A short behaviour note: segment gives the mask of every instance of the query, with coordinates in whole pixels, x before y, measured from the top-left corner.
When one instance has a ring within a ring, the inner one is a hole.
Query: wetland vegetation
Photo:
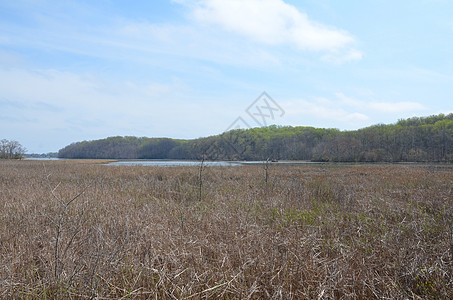
[[[451,165],[346,165],[322,164],[225,167],[197,166],[168,168],[136,166],[108,166],[85,160],[41,161],[24,161],[2,160],[0,167],[0,297],[11,299],[84,299],[88,298],[175,299],[257,299],[261,298],[286,299],[374,299],[444,299],[453,298],[451,227],[453,223],[453,174]]]

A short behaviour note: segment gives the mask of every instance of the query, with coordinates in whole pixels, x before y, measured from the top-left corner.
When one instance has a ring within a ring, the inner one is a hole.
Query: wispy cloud
[[[184,138],[191,138],[218,133],[230,120],[222,121],[214,114],[206,114],[206,111],[213,112],[218,109],[219,103],[198,101],[194,103],[186,93],[189,88],[184,81],[177,79],[165,83],[149,81],[142,82],[122,81],[117,82],[107,81],[90,74],[81,75],[76,73],[41,69],[34,70],[0,69],[0,90],[2,91],[0,121],[0,127],[7,131],[14,131],[19,124],[29,135],[32,131],[38,136],[46,135],[60,128],[65,128],[65,132],[60,132],[61,136],[55,136],[56,144],[67,143],[77,140],[103,137],[113,135],[129,135],[168,136]],[[187,130],[187,124],[191,124],[191,129]]]
[[[242,44],[238,40],[233,37],[226,37],[219,33],[208,28],[204,28],[198,24],[156,24],[145,22],[138,23],[133,21],[129,21],[124,24],[118,24],[114,35],[111,39],[116,41],[112,47],[133,51],[138,55],[134,59],[141,58],[146,62],[147,58],[150,54],[159,56],[174,60],[194,59],[224,65],[250,66],[275,65],[280,63],[279,57],[267,49],[254,47],[250,45]]]
[[[353,61],[357,61],[362,60],[363,56],[362,52],[356,49],[350,48],[351,49],[333,50],[326,54],[321,57],[322,60],[326,62],[331,63],[338,65]]]
[[[289,118],[293,123],[297,118],[300,125],[306,125],[324,127],[320,124],[332,124],[340,122],[347,128],[359,127],[366,123],[371,118],[366,114],[361,112],[348,109],[342,105],[337,101],[321,97],[315,97],[309,100],[303,99],[296,99],[288,101],[284,101],[282,105],[287,112]]]
[[[225,29],[248,37],[262,43],[269,44],[292,44],[301,49],[314,50],[313,51],[338,49],[345,46],[354,41],[353,37],[345,31],[328,27],[322,24],[310,20],[307,15],[301,12],[295,7],[280,0],[205,0],[199,2],[198,6],[194,9],[193,14],[196,20],[209,24],[219,25]]]
[[[26,141],[45,134],[49,136],[45,144],[58,140],[54,145],[43,145],[49,150],[55,150],[69,142],[113,135],[167,136],[185,138],[220,133],[264,90],[270,93],[286,112],[281,124],[354,129],[378,123],[390,123],[402,118],[453,109],[450,100],[452,78],[449,37],[450,31],[443,22],[449,22],[448,9],[433,8],[442,26],[429,24],[432,20],[422,10],[410,18],[415,21],[399,27],[401,20],[388,21],[369,17],[369,6],[362,3],[324,6],[317,1],[265,0],[190,0],[144,1],[131,5],[122,1],[40,1],[0,1],[0,127],[6,132],[16,132],[21,127],[21,136],[14,137],[29,148]],[[418,39],[410,38],[418,29],[422,23],[425,31]],[[437,42],[430,47],[421,44],[432,38]],[[375,3],[373,7],[386,11],[387,5]],[[404,4],[396,4],[395,12],[404,10]],[[58,129],[60,136],[53,136]]]
[[[393,122],[403,117],[408,117],[425,112],[428,109],[423,105],[417,102],[403,101],[399,102],[377,101],[368,97],[365,99],[359,99],[347,96],[339,91],[331,97],[314,97],[307,99],[296,99],[284,101],[282,104],[287,112],[288,120],[293,123],[298,120],[299,124],[324,127],[328,124],[341,124],[342,129],[356,129],[382,122]]]
[[[418,112],[422,111],[427,108],[423,105],[419,103],[415,102],[372,102],[368,105],[371,110],[375,110],[379,112],[396,114],[394,113],[403,113]]]
[[[409,113],[420,112],[426,109],[426,107],[420,103],[416,102],[406,101],[397,102],[381,101],[372,100],[368,101],[360,100],[353,98],[347,96],[339,92],[334,95],[339,99],[342,104],[352,107],[354,109],[358,109],[364,111],[371,111],[375,112],[396,114],[403,113]]]
[[[45,6],[36,5],[29,9],[25,3],[21,3],[32,25],[26,28],[16,24],[8,24],[8,34],[0,34],[0,40],[5,39],[3,44],[55,51],[99,59],[131,62],[152,65],[172,65],[176,69],[182,69],[189,59],[194,59],[224,65],[261,67],[266,66],[276,66],[295,61],[302,62],[301,56],[319,55],[322,60],[337,65],[362,58],[362,52],[355,48],[356,40],[352,34],[344,30],[317,22],[294,6],[279,0],[192,0],[182,1],[172,1],[177,5],[182,5],[188,9],[188,18],[173,22],[154,22],[150,19],[135,20],[108,15],[99,11],[96,20],[86,5],[74,3],[61,5],[47,11]],[[7,53],[0,53],[0,61]],[[88,22],[82,25],[80,20]],[[33,13],[33,7],[38,11]]]
[[[246,38],[263,46],[289,46],[296,50],[328,53],[321,57],[325,62],[340,64],[355,60],[360,60],[363,55],[361,51],[353,47],[356,41],[352,34],[344,30],[323,24],[310,19],[308,15],[302,12],[296,7],[281,0],[204,0],[200,1],[176,1],[190,7],[193,20],[208,28],[214,27]]]

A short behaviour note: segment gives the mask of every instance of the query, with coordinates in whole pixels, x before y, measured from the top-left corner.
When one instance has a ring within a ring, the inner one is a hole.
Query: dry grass
[[[451,228],[453,221],[453,173],[450,167],[394,165],[342,166],[318,165],[270,167],[267,185],[263,166],[223,167],[204,168],[202,201],[198,201],[198,167],[163,168],[143,167],[117,167],[69,162],[0,161],[0,298],[45,299],[87,298],[108,299],[217,299],[248,298],[303,299],[364,299],[377,298],[400,299],[453,299]]]

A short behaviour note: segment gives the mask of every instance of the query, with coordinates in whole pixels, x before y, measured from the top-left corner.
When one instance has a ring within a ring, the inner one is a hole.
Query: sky
[[[405,118],[453,112],[453,0],[420,0],[414,1],[338,0],[134,0],[0,0],[0,139],[18,140],[30,153],[54,152],[74,142],[115,136],[164,137],[189,139],[219,134],[229,129],[271,125],[308,126],[352,130],[383,123],[389,124]]]

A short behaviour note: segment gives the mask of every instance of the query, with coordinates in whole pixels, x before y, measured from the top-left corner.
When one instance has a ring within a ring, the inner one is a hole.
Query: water
[[[106,165],[115,166],[146,166],[169,167],[194,166],[200,166],[201,161],[175,160],[121,160],[109,163]],[[210,166],[229,167],[233,166],[254,165],[259,165],[266,164],[266,161],[204,161],[203,164],[205,166]],[[316,163],[318,162],[302,161],[278,161],[276,162],[269,162],[269,164],[274,165],[286,165],[309,164]],[[27,157],[26,160],[39,160],[43,161],[64,160],[64,159],[57,158],[51,157],[52,158],[36,157]]]
[[[176,161],[168,160],[126,160],[122,161],[118,161],[109,163],[106,165],[117,166],[150,166],[167,167],[190,166],[200,166],[201,161],[182,161],[174,160]],[[226,167],[235,166],[250,165],[265,164],[267,161],[207,161],[203,162],[203,166],[217,166]],[[314,162],[304,161],[279,161],[277,162],[269,162],[269,164],[275,164],[280,165],[285,164],[309,164]]]
[[[132,160],[130,161],[119,161],[108,163],[108,165],[117,166],[152,166],[167,167],[190,166],[200,166],[201,162],[199,161],[176,161],[154,160]],[[205,166],[239,166],[242,164],[238,162],[220,161],[206,161],[202,163]]]
[[[52,157],[26,157],[23,159],[28,160],[35,160],[46,161],[61,160],[60,158]]]

